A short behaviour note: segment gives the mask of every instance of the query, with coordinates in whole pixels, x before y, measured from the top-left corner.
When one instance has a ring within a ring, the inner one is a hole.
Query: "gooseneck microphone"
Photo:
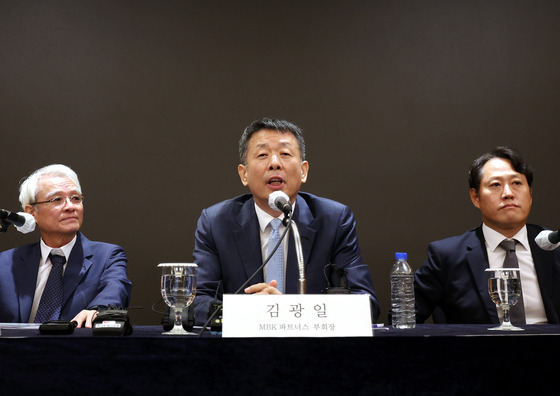
[[[541,249],[549,251],[553,250],[559,247],[560,239],[560,230],[553,231],[549,230],[544,230],[539,233],[535,239],[536,243]]]
[[[34,217],[30,214],[23,212],[14,213],[0,208],[0,232],[6,232],[10,224],[13,224],[19,232],[26,234],[34,230],[35,228],[35,221]]]
[[[286,229],[291,228],[294,236],[294,239],[298,264],[299,279],[298,280],[298,294],[305,294],[306,290],[306,285],[304,264],[301,240],[298,228],[296,223],[292,221],[292,217],[293,213],[291,204],[288,195],[282,191],[275,191],[269,195],[269,206],[275,210],[282,211],[285,216],[283,222]]]
[[[261,266],[259,266],[255,272],[236,290],[234,294],[240,294],[253,280],[263,269],[270,260],[274,254],[280,246],[286,235],[292,223],[291,216],[289,219],[286,215],[284,221],[288,218],[288,224],[280,237],[278,241],[270,253],[266,258]],[[215,301],[210,305],[214,307],[212,307],[207,320],[202,327],[201,331],[198,336],[198,338],[201,338],[207,327],[214,319],[218,314],[222,312],[222,304],[216,302],[218,292],[219,284],[216,292]]]
[[[298,290],[298,294],[305,294],[306,289],[306,285],[302,247],[301,240],[297,226],[292,219],[293,212],[289,197],[283,191],[275,191],[269,195],[269,206],[273,209],[284,213],[283,223],[285,228],[278,241],[260,267],[236,290],[234,294],[240,294],[253,280],[263,269],[270,260],[283,241],[287,233],[291,228],[294,234],[294,238],[299,271]],[[221,304],[214,304],[214,310],[209,316],[201,331],[198,336],[200,338],[209,324],[221,310]]]
[[[263,269],[270,260],[281,244],[290,228],[293,223],[291,218],[286,216],[283,221],[289,220],[287,225],[285,229],[281,235],[278,241],[264,261],[262,265],[242,284],[234,294],[238,294],[246,288],[253,280]]]

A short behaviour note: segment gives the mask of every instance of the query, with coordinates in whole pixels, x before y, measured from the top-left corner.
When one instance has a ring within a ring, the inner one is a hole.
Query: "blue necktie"
[[[64,256],[51,254],[49,256],[52,266],[45,288],[42,294],[41,298],[34,322],[37,323],[42,323],[49,320],[58,320],[60,316],[61,307],[63,299],[63,267],[66,260]]]
[[[266,282],[268,283],[272,280],[276,280],[278,283],[277,289],[282,293],[284,292],[283,261],[283,249],[281,244],[267,264],[267,271]],[[280,235],[279,228],[282,223],[281,219],[274,219],[269,223],[272,229],[268,243],[268,254],[269,256],[273,249],[280,239]]]

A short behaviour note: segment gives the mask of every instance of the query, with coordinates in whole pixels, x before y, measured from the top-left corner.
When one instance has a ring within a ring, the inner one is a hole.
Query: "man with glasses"
[[[126,308],[130,300],[131,284],[126,273],[127,260],[124,250],[119,246],[88,240],[79,230],[82,224],[84,211],[82,190],[76,172],[64,165],[57,164],[44,167],[31,174],[21,185],[19,199],[24,211],[32,215],[41,234],[40,242],[16,248],[0,253],[0,322],[41,323],[50,320],[76,321],[78,326],[91,327],[98,310],[111,306]]]

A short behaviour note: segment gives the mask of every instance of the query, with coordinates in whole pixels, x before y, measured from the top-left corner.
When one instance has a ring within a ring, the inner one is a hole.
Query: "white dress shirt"
[[[506,253],[499,245],[504,239],[514,239],[518,241],[516,245],[516,253],[520,270],[526,321],[526,324],[547,323],[547,320],[541,294],[527,233],[527,229],[525,225],[513,238],[508,238],[484,224],[482,228],[487,250],[490,268],[502,268]],[[502,316],[502,310],[498,307],[498,312],[500,319]]]

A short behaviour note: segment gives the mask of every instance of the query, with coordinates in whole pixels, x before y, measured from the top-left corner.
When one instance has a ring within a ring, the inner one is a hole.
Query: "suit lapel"
[[[304,259],[304,265],[306,269],[311,256],[312,249],[315,241],[317,231],[313,227],[314,218],[305,200],[298,195],[292,221],[297,224],[298,230],[300,234]],[[299,276],[299,271],[294,239],[291,231],[287,237],[289,237],[289,241],[288,256],[286,268],[286,293],[293,294],[297,293],[297,288]]]
[[[21,322],[28,322],[33,302],[37,280],[39,264],[41,258],[40,245],[37,243],[32,246],[29,250],[23,251],[18,255],[18,261],[13,268],[19,306],[19,318]]]
[[[91,259],[92,255],[89,240],[80,233],[78,233],[76,242],[71,252],[65,272],[63,281],[64,287],[63,307],[67,302],[84,276],[85,276],[92,263]]]
[[[246,279],[254,273],[262,263],[262,255],[261,250],[259,225],[254,206],[254,201],[251,197],[243,206],[237,218],[237,223],[238,227],[232,231],[240,261],[245,271],[245,275]],[[258,283],[264,281],[262,270],[254,279],[251,283]]]
[[[467,250],[466,257],[470,272],[471,277],[476,285],[476,290],[480,301],[486,312],[487,312],[492,323],[499,323],[496,307],[489,295],[488,288],[488,274],[485,270],[489,267],[485,243],[481,226],[475,230],[475,233],[467,245]]]

